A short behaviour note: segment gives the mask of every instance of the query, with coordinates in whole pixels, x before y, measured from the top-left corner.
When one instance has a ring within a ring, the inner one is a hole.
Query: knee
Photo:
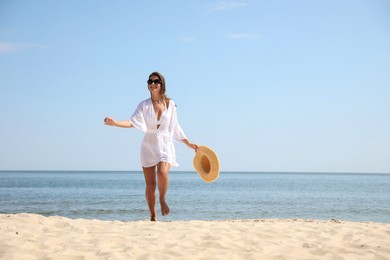
[[[146,182],[146,190],[149,191],[155,191],[156,187],[156,181],[149,181],[151,182]]]

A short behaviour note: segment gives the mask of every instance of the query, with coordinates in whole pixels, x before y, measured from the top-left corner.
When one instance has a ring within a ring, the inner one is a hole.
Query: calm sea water
[[[171,215],[164,217],[158,216],[159,220],[212,220],[235,219],[292,218],[327,220],[332,219],[390,223],[390,175],[382,174],[338,174],[316,173],[266,173],[222,172],[215,183],[204,183],[195,172],[171,172],[167,201],[171,209]],[[57,215],[73,218],[80,218],[110,220],[141,220],[150,219],[144,196],[144,178],[142,172],[10,172],[2,171],[0,175],[0,213],[18,213],[22,212],[42,214],[46,216]]]

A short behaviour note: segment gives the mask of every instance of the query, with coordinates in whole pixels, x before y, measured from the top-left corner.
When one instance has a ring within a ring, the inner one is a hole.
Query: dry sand
[[[61,217],[47,217],[31,214],[0,214],[0,259],[224,259],[366,259],[390,259],[390,224],[340,221],[292,220],[243,220],[221,221],[186,221],[158,222],[140,221],[130,222],[72,219]]]

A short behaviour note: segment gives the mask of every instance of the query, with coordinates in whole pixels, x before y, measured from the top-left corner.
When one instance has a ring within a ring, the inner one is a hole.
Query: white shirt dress
[[[141,102],[134,113],[129,120],[135,128],[144,132],[145,134],[141,147],[141,163],[143,167],[151,167],[156,165],[160,162],[166,162],[175,167],[179,166],[176,160],[175,148],[173,141],[180,141],[187,138],[177,120],[176,106],[173,100],[170,100],[168,105],[158,121],[156,115],[151,98],[149,98]]]

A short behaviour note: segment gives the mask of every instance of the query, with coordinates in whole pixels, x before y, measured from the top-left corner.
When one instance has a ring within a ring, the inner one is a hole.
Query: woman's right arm
[[[110,126],[115,126],[125,128],[129,128],[133,127],[133,126],[129,120],[117,121],[110,117],[106,117],[104,120],[104,124]]]

